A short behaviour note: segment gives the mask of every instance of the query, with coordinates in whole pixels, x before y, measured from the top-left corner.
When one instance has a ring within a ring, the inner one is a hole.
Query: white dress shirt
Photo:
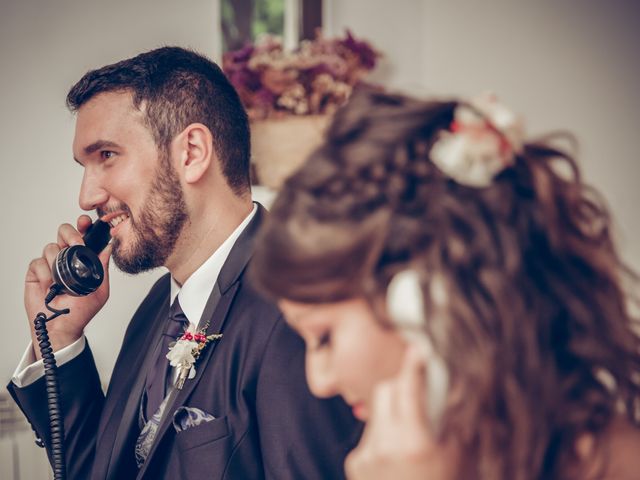
[[[184,283],[181,287],[171,276],[170,305],[178,295],[183,311],[190,322],[196,329],[201,322],[201,317],[212,289],[225,262],[233,246],[240,235],[254,216],[258,206],[254,204],[252,211],[220,246]],[[13,383],[18,387],[25,387],[33,383],[44,375],[44,365],[42,360],[36,361],[32,343],[30,342],[17,367],[12,378]],[[57,365],[60,366],[68,362],[77,356],[84,350],[86,342],[84,334],[80,339],[54,353]],[[174,380],[178,372],[174,371]]]

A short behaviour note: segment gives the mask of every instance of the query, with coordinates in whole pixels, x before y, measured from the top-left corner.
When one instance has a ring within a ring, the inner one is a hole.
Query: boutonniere
[[[172,367],[178,368],[178,376],[176,384],[176,389],[181,390],[186,379],[191,379],[195,376],[196,372],[194,365],[202,352],[209,342],[222,338],[222,334],[205,335],[208,325],[197,333],[194,326],[190,324],[186,331],[173,343],[169,347],[169,351],[166,357],[169,360]]]

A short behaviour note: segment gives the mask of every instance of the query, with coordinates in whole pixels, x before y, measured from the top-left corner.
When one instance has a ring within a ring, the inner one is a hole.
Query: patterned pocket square
[[[215,417],[195,407],[189,407],[181,406],[174,413],[172,422],[175,429],[178,433],[199,425],[203,423],[215,420]]]

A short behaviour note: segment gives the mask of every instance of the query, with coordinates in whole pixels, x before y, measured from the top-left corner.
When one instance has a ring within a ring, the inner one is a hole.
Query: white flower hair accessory
[[[516,155],[522,152],[524,141],[524,129],[521,119],[499,102],[494,94],[484,94],[466,103],[461,103],[456,107],[449,131],[441,131],[430,152],[431,160],[440,170],[459,184],[479,188],[489,186],[496,175],[514,164]]]
[[[426,411],[431,426],[436,434],[440,431],[441,416],[446,404],[449,382],[449,373],[443,358],[435,352],[431,341],[424,327],[426,323],[423,296],[418,272],[412,269],[407,269],[396,274],[392,279],[387,289],[386,302],[388,313],[395,326],[399,331],[409,342],[416,343],[425,357],[426,373]],[[434,303],[442,304],[443,300],[442,295],[444,291],[438,288],[438,278],[433,278],[432,295]]]

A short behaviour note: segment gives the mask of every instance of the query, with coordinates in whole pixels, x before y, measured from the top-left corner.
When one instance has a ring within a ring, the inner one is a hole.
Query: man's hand
[[[382,382],[376,386],[371,414],[359,444],[348,456],[344,466],[348,480],[411,480],[416,479],[445,480],[457,478],[455,468],[459,465],[457,449],[450,440],[442,444],[435,441],[428,425],[426,410],[426,396],[425,359],[413,344],[407,351],[400,372],[393,378]]]
[[[34,330],[33,321],[39,311],[49,316],[50,312],[45,308],[44,299],[53,281],[51,267],[59,251],[67,246],[84,245],[82,238],[83,234],[91,224],[91,218],[86,215],[78,217],[77,229],[69,224],[63,224],[58,228],[57,243],[51,243],[45,246],[41,257],[32,260],[26,273],[24,296],[25,307],[30,325],[33,344],[36,358],[41,359]],[[70,308],[70,313],[54,320],[46,325],[53,350],[57,351],[73,343],[81,337],[86,326],[107,301],[109,294],[109,285],[108,264],[111,254],[111,248],[109,244],[99,255],[105,274],[103,283],[95,292],[85,297],[75,297],[67,295],[61,295],[55,298],[50,304],[53,308],[59,309]]]

